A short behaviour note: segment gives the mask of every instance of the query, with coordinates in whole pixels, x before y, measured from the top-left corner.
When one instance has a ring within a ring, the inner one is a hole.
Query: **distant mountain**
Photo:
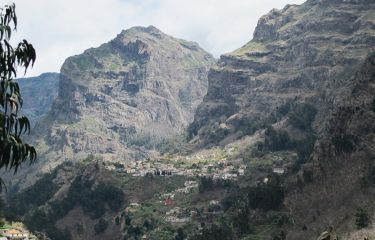
[[[48,165],[58,159],[82,159],[91,154],[99,155],[106,160],[116,160],[129,161],[147,155],[148,151],[158,147],[163,141],[183,132],[184,128],[193,121],[193,117],[195,110],[205,96],[207,89],[207,71],[215,63],[215,59],[201,48],[196,43],[174,38],[165,34],[153,26],[148,27],[136,27],[123,31],[114,39],[96,48],[88,49],[82,54],[68,58],[61,68],[58,96],[47,116],[37,124],[33,138],[38,145],[40,159],[48,159]]]
[[[59,73],[44,73],[37,77],[23,78],[17,79],[21,89],[21,93],[23,98],[24,103],[20,113],[26,115],[29,119],[32,125],[35,125],[37,121],[47,113],[50,109],[58,93]]]

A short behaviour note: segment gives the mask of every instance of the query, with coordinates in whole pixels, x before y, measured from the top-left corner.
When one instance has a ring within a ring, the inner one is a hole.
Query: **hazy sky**
[[[65,59],[69,56],[82,53],[85,49],[97,46],[112,39],[124,29],[134,26],[146,26],[153,25],[166,33],[176,37],[198,42],[203,48],[217,57],[221,54],[232,51],[251,40],[255,27],[260,16],[268,12],[273,8],[282,8],[287,4],[301,4],[305,0],[15,0],[19,25],[17,38],[24,38],[33,44],[37,52],[37,60],[33,69],[27,75],[32,76],[45,72],[58,72]]]

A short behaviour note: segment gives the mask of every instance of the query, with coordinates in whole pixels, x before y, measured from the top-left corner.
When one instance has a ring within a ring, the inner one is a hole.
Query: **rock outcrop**
[[[287,178],[297,182],[306,178],[298,190],[290,183],[290,189],[284,201],[284,206],[293,220],[293,226],[287,227],[288,239],[316,239],[323,230],[330,226],[342,235],[355,229],[354,218],[356,208],[363,207],[369,210],[369,214],[373,214],[374,184],[375,134],[374,124],[375,120],[375,5],[374,1],[358,0],[311,0],[299,6],[290,4],[281,10],[274,10],[260,19],[252,41],[236,51],[222,56],[216,66],[210,70],[208,92],[202,104],[198,107],[194,122],[189,127],[190,138],[204,146],[211,144],[224,144],[245,134],[251,134],[270,125],[287,132],[295,139],[303,139],[306,132],[293,128],[288,114],[281,114],[289,103],[298,104],[308,104],[317,110],[312,123],[312,134],[316,140],[306,158],[299,162],[301,168],[298,174],[291,172]]]
[[[209,67],[216,61],[213,57],[202,49],[196,43],[170,37],[151,25],[150,27],[136,27],[123,31],[114,39],[96,48],[87,49],[83,54],[68,58],[62,66],[60,77],[58,96],[48,116],[37,125],[39,129],[36,137],[42,157],[51,160],[55,158],[81,159],[91,154],[100,155],[106,160],[131,160],[147,151],[147,147],[152,148],[156,147],[166,139],[182,132],[187,125],[192,122],[195,110],[205,96],[207,89],[207,74]]]
[[[214,125],[218,128],[210,131],[220,131],[223,127],[230,128],[232,133],[238,131],[238,126],[242,126],[244,122],[262,121],[288,101],[307,101],[312,103],[320,109],[317,118],[317,130],[321,130],[322,123],[332,107],[339,105],[349,93],[352,82],[351,76],[359,68],[375,45],[375,33],[374,2],[365,0],[351,1],[328,0],[324,1],[311,0],[301,5],[287,5],[283,10],[274,10],[260,19],[252,40],[244,46],[234,52],[223,55],[216,66],[209,71],[209,90],[202,104],[198,107],[194,122],[189,129],[192,136],[199,134],[203,139],[207,133],[206,129]]]
[[[23,78],[17,79],[20,86],[23,100],[23,105],[21,111],[22,114],[26,115],[29,119],[32,125],[39,121],[43,116],[49,112],[53,103],[57,96],[58,92],[59,74],[57,73],[44,73],[37,77]]]

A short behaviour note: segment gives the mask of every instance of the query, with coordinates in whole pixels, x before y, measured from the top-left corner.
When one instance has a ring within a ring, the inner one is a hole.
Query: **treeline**
[[[288,117],[288,122],[290,125],[303,131],[311,131],[311,124],[313,121],[318,110],[313,105],[309,103],[292,101],[288,101],[280,106],[276,108],[275,112],[268,114],[267,118],[261,118],[243,119],[238,128],[240,132],[244,135],[250,135],[254,134],[257,130],[264,129],[273,124],[281,120],[285,117]]]
[[[231,180],[218,178],[219,179],[214,179],[211,177],[207,177],[205,176],[200,178],[198,188],[200,193],[201,193],[219,188],[229,188],[233,186],[233,182]]]
[[[266,183],[259,183],[255,185],[244,188],[231,188],[231,192],[221,203],[224,210],[224,215],[217,221],[212,224],[202,224],[202,228],[200,232],[190,238],[196,240],[219,239],[227,240],[236,239],[240,239],[245,236],[255,233],[255,227],[257,224],[257,219],[254,218],[253,211],[260,211],[267,212],[271,210],[278,210],[282,208],[285,195],[285,189],[284,184],[280,176],[272,174],[273,175],[268,176],[269,181]],[[280,216],[277,222],[282,225],[286,220]]]
[[[56,176],[57,168],[53,173],[47,174],[39,180],[31,187],[19,193],[15,194],[8,199],[5,211],[7,219],[14,221],[23,221],[30,230],[40,232],[45,232],[51,239],[58,240],[67,240],[71,239],[70,234],[68,229],[61,230],[56,227],[56,222],[63,217],[76,206],[80,206],[85,214],[94,220],[99,219],[94,228],[96,233],[104,232],[107,227],[106,221],[102,217],[108,211],[118,211],[124,204],[124,197],[123,192],[119,188],[112,184],[103,182],[97,182],[85,180],[82,175],[78,175],[72,183],[65,198],[49,202],[53,197],[59,188],[53,181]]]
[[[108,183],[100,182],[95,186],[93,181],[83,180],[82,175],[79,175],[73,182],[70,187],[68,192],[67,197],[60,201],[56,201],[51,203],[51,207],[53,215],[59,218],[61,218],[68,212],[76,206],[82,207],[83,212],[89,216],[93,219],[99,218],[103,216],[107,209],[113,211],[117,211],[123,206],[124,202],[124,198],[123,193],[120,189],[113,185]]]
[[[59,188],[52,180],[56,177],[57,169],[51,173],[47,173],[40,179],[31,187],[25,190],[18,193],[14,193],[9,196],[7,200],[7,204],[5,207],[5,214],[6,218],[12,221],[20,221],[23,216],[31,209],[35,209],[44,204],[56,193]]]
[[[298,158],[293,169],[298,170],[302,164],[308,161],[313,151],[315,142],[317,138],[312,126],[317,111],[313,105],[306,103],[288,103],[277,109],[280,116],[288,115],[288,123],[293,127],[303,132],[304,136],[303,138],[298,140],[292,139],[287,131],[283,130],[277,130],[271,125],[265,126],[265,138],[264,142],[257,142],[255,146],[247,156],[251,156],[260,157],[269,152],[288,150],[296,151]]]
[[[261,129],[264,129],[273,124],[276,123],[286,117],[288,118],[288,123],[292,126],[301,130],[308,132],[312,130],[311,125],[318,110],[312,104],[305,102],[296,102],[295,100],[291,100],[278,107],[271,113],[264,117],[254,116],[250,118],[245,118],[236,123],[233,130],[221,126],[219,122],[216,122],[208,125],[199,130],[200,134],[208,144],[220,141],[233,131],[237,131],[241,136],[250,135]],[[197,129],[191,125],[187,130],[188,139],[197,134]]]

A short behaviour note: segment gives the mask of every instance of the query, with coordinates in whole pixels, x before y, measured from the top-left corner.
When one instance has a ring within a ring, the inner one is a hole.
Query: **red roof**
[[[174,205],[175,203],[169,196],[167,199],[166,197],[164,204],[170,206],[170,205]]]

